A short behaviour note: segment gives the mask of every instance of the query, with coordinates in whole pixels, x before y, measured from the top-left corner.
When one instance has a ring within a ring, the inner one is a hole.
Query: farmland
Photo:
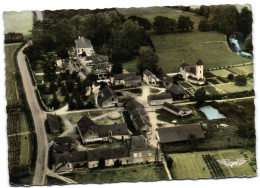
[[[221,69],[219,70],[215,70],[210,72],[216,76],[226,77],[230,74],[233,73],[225,69]]]
[[[33,23],[33,12],[29,11],[16,12],[10,11],[8,12],[4,12],[3,16],[4,18],[4,23],[5,31],[4,33],[12,32],[21,33],[26,37],[28,37],[30,34],[30,30],[32,29]]]
[[[174,179],[190,179],[211,178],[237,177],[251,177],[256,176],[256,166],[254,163],[255,158],[254,154],[250,150],[242,149],[229,149],[227,150],[210,151],[200,152],[186,153],[172,154],[168,154],[173,160],[173,167],[170,169]],[[233,168],[219,164],[216,160],[226,159],[230,159],[230,161],[235,161],[241,158],[250,158],[249,162],[244,163],[240,166],[233,167]]]
[[[167,176],[164,168],[162,164],[157,163],[154,164],[144,164],[140,165],[124,166],[116,168],[94,169],[92,170],[88,169],[81,172],[78,172],[73,174],[69,174],[65,175],[67,177],[75,181],[82,183],[102,183],[123,182],[131,182],[144,181],[148,181],[167,180]]]

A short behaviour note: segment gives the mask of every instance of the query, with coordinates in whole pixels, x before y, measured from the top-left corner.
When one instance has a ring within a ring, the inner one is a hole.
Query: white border
[[[260,73],[258,76],[260,66],[258,61],[260,60],[259,55],[259,46],[260,38],[256,35],[260,33],[259,25],[260,17],[260,1],[252,0],[177,0],[112,0],[74,0],[70,1],[46,0],[41,1],[31,0],[2,0],[0,8],[2,14],[5,11],[40,10],[50,9],[48,10],[62,9],[75,9],[86,8],[91,9],[100,8],[123,7],[127,8],[130,7],[143,7],[156,6],[179,5],[198,5],[205,4],[203,5],[222,4],[246,4],[248,3],[252,5],[252,10],[254,15],[253,34],[254,45],[255,81],[255,85],[256,97],[255,101],[256,109],[256,128],[258,137],[259,139],[259,109],[260,101],[258,96],[259,90],[258,81],[260,81]],[[255,178],[238,178],[219,180],[198,180],[168,181],[164,181],[144,183],[127,183],[105,184],[101,185],[102,187],[115,188],[124,186],[125,188],[136,187],[171,187],[211,187],[215,188],[224,187],[256,187],[260,180],[259,176]],[[4,31],[3,15],[1,14],[0,24],[0,51],[1,49],[0,57],[1,61],[0,66],[0,119],[2,123],[0,126],[1,142],[1,153],[0,158],[2,163],[0,172],[1,182],[0,180],[1,187],[9,187],[7,165],[7,147],[6,124],[6,113],[5,109],[6,105],[5,90],[5,70],[3,41],[4,41],[3,35]],[[65,186],[68,187],[83,187],[87,186],[92,188],[101,186],[99,185],[89,185]],[[257,152],[257,161],[259,165],[259,152]],[[257,138],[257,151],[259,151],[259,143]],[[59,186],[53,186],[54,188]]]

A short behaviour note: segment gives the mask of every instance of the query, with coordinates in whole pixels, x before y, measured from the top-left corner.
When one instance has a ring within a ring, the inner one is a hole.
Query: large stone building
[[[127,74],[116,74],[112,77],[110,77],[110,82],[113,87],[133,87],[140,86],[141,84],[141,77],[140,75],[136,75],[136,73],[129,73]]]
[[[154,74],[150,71],[146,69],[143,73],[143,81],[148,85],[149,85],[153,86],[158,85],[160,80],[157,78],[155,74]]]
[[[77,57],[79,57],[83,55],[84,57],[84,55],[87,56],[92,56],[92,55],[94,52],[94,50],[90,40],[85,38],[85,37],[78,36],[80,37],[76,40],[75,41],[76,47]]]
[[[186,63],[182,63],[180,68],[180,72],[183,77],[185,80],[195,84],[201,85],[205,83],[204,76],[204,66],[203,62],[199,59],[196,64],[196,66],[190,66],[190,65]]]
[[[146,98],[148,98],[148,103],[151,105],[161,105],[165,102],[167,102],[171,103],[173,101],[172,98],[173,100],[171,93],[164,92],[156,95],[150,95]]]
[[[105,108],[114,107],[118,105],[118,97],[114,91],[114,90],[107,86],[105,86],[100,92],[98,98],[98,103],[100,107]]]

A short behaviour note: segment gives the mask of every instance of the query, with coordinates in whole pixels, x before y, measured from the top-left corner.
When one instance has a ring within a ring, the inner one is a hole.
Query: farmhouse
[[[108,76],[111,71],[111,65],[108,63],[101,63],[99,64],[94,64],[92,68],[92,73],[97,76],[97,78],[101,80],[106,79],[108,79]]]
[[[148,115],[147,115],[143,105],[139,103],[134,99],[131,99],[126,105],[126,107],[125,107],[129,115],[131,120],[132,120],[135,130],[139,131],[145,134],[150,134],[151,129],[150,128],[151,126]]]
[[[157,75],[155,75],[150,71],[146,69],[143,73],[143,80],[147,85],[151,85],[154,86],[159,84],[159,79],[155,76]]]
[[[167,102],[171,103],[172,101],[172,97],[171,93],[170,93],[165,92],[160,94],[154,95],[150,95],[146,98],[148,98],[148,103],[151,105],[161,105],[165,102]]]
[[[113,107],[117,106],[118,102],[118,98],[115,92],[110,87],[106,86],[100,91],[98,99],[98,105],[99,103],[100,107],[105,108]]]
[[[163,105],[163,109],[167,110],[168,111],[177,116],[183,117],[188,116],[194,113],[191,110],[187,109],[182,109],[174,105],[167,102],[164,102]]]
[[[195,124],[191,124],[183,125],[172,127],[167,127],[159,128],[157,129],[160,143],[164,144],[165,143],[175,143],[179,142],[188,141],[192,139],[201,139],[205,138],[205,135],[200,124],[196,123]]]
[[[128,130],[126,124],[122,124],[102,125],[96,125],[91,119],[86,116],[85,116],[81,118],[77,124],[77,129],[80,135],[83,144],[100,141],[111,141],[114,139],[118,140],[122,140],[129,139],[130,138]]]
[[[169,84],[173,83],[173,78],[169,76],[165,73],[164,72],[162,69],[159,69],[159,73],[158,73],[157,77],[164,85],[165,86],[169,85]]]
[[[79,36],[80,37],[76,40],[75,41],[76,47],[77,57],[86,56],[93,56],[91,55],[95,52],[94,51],[93,47],[89,39],[87,39],[83,37]]]
[[[195,67],[190,65],[186,63],[182,63],[180,68],[180,72],[183,77],[185,80],[195,84],[201,85],[205,83],[204,76],[204,66],[203,62],[199,59],[197,62]]]
[[[62,126],[61,124],[58,116],[50,114],[47,114],[47,118],[46,123],[49,129],[52,134],[60,133],[62,130]]]
[[[130,73],[126,74],[115,74],[114,77],[110,77],[110,82],[113,87],[119,86],[126,87],[135,87],[141,85],[141,77],[140,75],[136,75],[136,73]]]
[[[171,93],[174,100],[179,100],[183,99],[183,98],[185,94],[185,90],[181,87],[173,83],[171,83],[166,86],[167,90]]]

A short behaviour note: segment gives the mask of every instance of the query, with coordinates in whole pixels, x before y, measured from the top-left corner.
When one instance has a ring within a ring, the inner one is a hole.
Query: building
[[[78,36],[80,37],[76,40],[75,41],[76,47],[77,57],[86,56],[92,56],[92,55],[94,52],[94,50],[90,40],[85,38],[85,37]]]
[[[117,106],[118,102],[118,97],[114,91],[114,90],[109,87],[110,86],[105,86],[100,92],[98,98],[98,103],[100,107],[105,108],[113,107]]]
[[[183,125],[172,127],[165,127],[159,128],[157,129],[160,143],[164,144],[167,143],[175,143],[179,142],[188,141],[192,139],[201,139],[205,138],[205,135],[200,124],[196,123],[195,124],[191,124]]]
[[[184,79],[185,80],[195,84],[201,85],[205,83],[204,76],[204,66],[203,62],[199,59],[196,64],[196,66],[190,66],[190,65],[186,63],[182,63],[180,68],[180,72]]]
[[[103,141],[122,140],[129,139],[130,137],[127,126],[126,124],[122,124],[102,125],[96,125],[91,119],[86,116],[85,116],[81,118],[77,124],[77,128],[78,132],[79,133],[83,144],[91,143],[92,142]]]
[[[92,68],[92,73],[97,76],[98,79],[101,80],[108,79],[108,76],[111,71],[111,67],[112,68],[110,64],[108,63],[102,63],[98,64],[94,64]]]
[[[139,103],[134,99],[132,99],[127,103],[125,107],[129,115],[131,120],[132,120],[133,125],[136,131],[138,131],[144,134],[150,134],[151,132],[151,126],[148,115],[147,114],[144,108],[144,106]]]
[[[163,105],[163,109],[167,110],[168,111],[177,116],[183,117],[188,116],[193,114],[193,112],[191,110],[187,109],[183,109],[176,106],[167,102],[164,102]]]
[[[62,125],[61,125],[59,117],[57,115],[47,114],[46,125],[48,126],[49,130],[52,134],[61,133],[62,131]]]
[[[174,100],[179,100],[183,99],[184,96],[186,92],[185,91],[183,88],[173,83],[171,83],[166,86],[167,90],[167,91],[171,93]]]
[[[136,73],[129,73],[127,74],[116,74],[112,77],[110,77],[110,82],[113,87],[133,87],[140,86],[141,84],[141,77],[140,75],[136,75]]]
[[[165,73],[164,72],[162,69],[159,69],[159,71],[157,77],[164,85],[165,86],[169,85],[170,84],[174,82],[172,81],[174,81],[172,77],[169,76]]]
[[[143,73],[143,80],[147,85],[151,85],[153,86],[158,85],[160,80],[155,76],[157,75],[155,75],[150,71],[146,69]]]
[[[171,93],[170,93],[165,92],[160,94],[154,95],[150,95],[146,98],[148,98],[148,103],[151,105],[161,105],[165,102],[167,102],[171,103],[172,101],[172,97]]]

